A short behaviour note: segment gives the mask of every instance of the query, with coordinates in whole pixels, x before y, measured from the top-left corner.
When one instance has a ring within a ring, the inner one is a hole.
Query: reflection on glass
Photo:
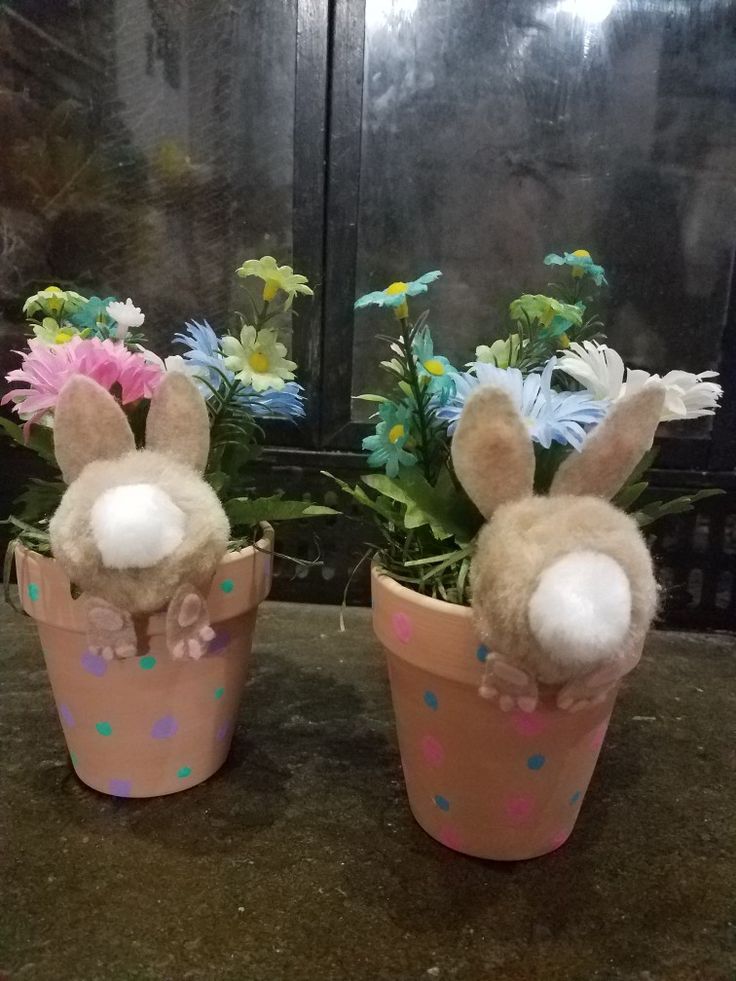
[[[133,296],[146,313],[148,336],[169,338],[187,316],[208,317],[216,324],[237,302],[235,268],[245,256],[271,253],[283,261],[290,261],[296,16],[293,0],[269,0],[268,5],[236,0],[67,0],[53,4],[32,0],[0,10],[0,130],[4,135],[0,166],[0,293],[7,318],[15,317],[21,297],[50,282],[102,295]]]
[[[398,4],[367,0],[365,47],[357,295],[438,267],[445,273],[432,298],[432,329],[443,354],[462,364],[467,350],[507,333],[507,303],[522,292],[544,292],[549,277],[541,259],[548,253],[585,248],[605,267],[611,285],[601,313],[608,325],[610,341],[634,367],[717,369],[734,244],[736,144],[736,77],[733,72],[732,19],[726,3],[656,4],[638,0],[524,0],[492,5],[482,0],[417,0],[412,16],[387,16]],[[373,391],[382,383],[370,351],[377,322],[368,315],[356,322],[353,392]],[[363,419],[371,408],[354,402],[356,416]]]

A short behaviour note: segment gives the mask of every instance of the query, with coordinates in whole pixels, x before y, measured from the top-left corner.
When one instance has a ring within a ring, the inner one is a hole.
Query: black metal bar
[[[708,463],[709,469],[717,470],[736,469],[736,249],[732,256],[729,284],[729,297],[725,328],[722,340],[720,363],[721,379],[724,389],[723,402],[714,420],[711,454]]]
[[[334,13],[328,157],[326,276],[325,281],[325,333],[320,446],[330,445],[335,434],[350,420],[353,338],[353,310],[356,255],[357,251],[363,74],[364,0],[335,0]]]

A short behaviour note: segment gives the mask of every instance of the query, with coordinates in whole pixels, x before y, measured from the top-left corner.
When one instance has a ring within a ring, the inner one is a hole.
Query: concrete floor
[[[231,757],[219,776],[178,796],[140,801],[111,799],[88,790],[71,774],[32,624],[5,609],[0,620],[0,978],[47,981],[220,981],[333,981],[446,981],[732,981],[736,976],[736,779],[736,661],[733,638],[654,633],[645,658],[621,695],[597,770],[571,841],[556,853],[531,862],[506,865],[465,858],[438,845],[413,822],[404,798],[384,667],[371,634],[368,611],[349,610],[346,634],[339,634],[335,608],[272,604],[263,609],[256,644],[256,672],[243,705]]]

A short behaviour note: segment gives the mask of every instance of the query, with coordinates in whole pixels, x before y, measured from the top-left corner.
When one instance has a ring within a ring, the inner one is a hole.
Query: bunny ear
[[[151,401],[146,426],[146,448],[155,450],[191,467],[200,472],[204,472],[209,452],[209,417],[204,399],[193,380],[181,372],[166,373]]]
[[[110,393],[96,382],[85,376],[77,375],[71,377],[61,389],[54,413],[54,448],[57,461],[67,484],[76,479],[87,464],[96,460],[115,459],[135,449],[135,441],[124,412]]]
[[[651,446],[660,420],[665,398],[665,388],[660,384],[650,383],[635,394],[625,397],[615,403],[607,416],[587,438],[580,452],[570,454],[559,468],[552,483],[550,495],[592,495],[610,499],[619,491]]]
[[[473,393],[467,400],[452,440],[452,458],[456,474],[467,493],[484,516],[488,519],[500,504],[530,495],[533,488],[535,458],[529,434],[511,399],[503,390],[486,385]]]

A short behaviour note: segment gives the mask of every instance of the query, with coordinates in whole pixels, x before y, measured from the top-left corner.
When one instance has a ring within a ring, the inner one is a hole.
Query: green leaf
[[[394,524],[399,522],[399,517],[394,511],[389,503],[379,498],[375,500],[369,497],[360,485],[352,487],[348,484],[327,471],[320,471],[323,475],[328,477],[337,483],[341,490],[352,497],[360,504],[368,508],[378,514],[388,522]]]
[[[294,501],[284,500],[279,494],[269,497],[252,499],[248,498],[233,498],[224,503],[224,508],[229,518],[234,525],[242,525],[253,526],[263,521],[289,520],[310,517],[317,517],[340,514],[332,508],[319,505],[315,505],[307,501]]]
[[[647,489],[650,484],[645,481],[631,484],[623,488],[615,497],[612,501],[614,505],[624,511],[628,511]]]
[[[352,396],[352,398],[356,400],[360,400],[368,402],[381,403],[388,403],[390,400],[384,396],[372,394],[364,394]]]
[[[453,485],[451,496],[431,486],[416,468],[401,468],[398,478],[391,478],[382,474],[367,475],[362,477],[363,482],[377,492],[406,506],[404,522],[406,528],[416,528],[426,524],[439,541],[454,536],[459,543],[466,543],[473,537],[474,529],[469,525],[467,512],[457,506],[458,494]]]
[[[33,478],[14,504],[14,509],[19,508],[18,517],[24,521],[32,524],[50,518],[56,510],[66,489],[65,484],[61,481],[47,481]]]
[[[35,425],[31,427],[28,440],[26,441],[22,428],[7,418],[0,416],[0,427],[17,444],[35,452],[45,461],[56,468],[57,466],[53,446],[53,431],[46,427]]]
[[[722,488],[707,488],[690,495],[685,495],[665,501],[659,500],[647,504],[633,515],[639,526],[643,528],[667,515],[682,513],[692,510],[699,501],[726,493]]]

